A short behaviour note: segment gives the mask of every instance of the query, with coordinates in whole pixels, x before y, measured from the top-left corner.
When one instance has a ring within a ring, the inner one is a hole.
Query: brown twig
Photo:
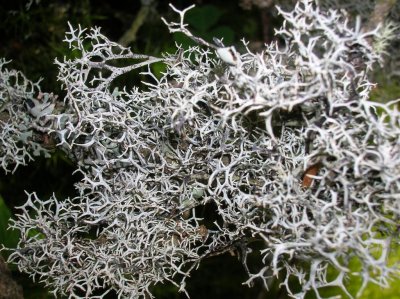
[[[364,28],[365,31],[369,31],[374,30],[378,26],[384,22],[386,17],[387,17],[394,6],[396,4],[397,0],[377,0],[373,11],[370,17],[368,22]]]
[[[135,41],[137,37],[137,33],[140,28],[144,23],[151,9],[151,3],[154,1],[152,0],[148,1],[142,1],[142,5],[138,13],[132,23],[130,27],[123,35],[119,40],[118,43],[124,46],[127,46]]]

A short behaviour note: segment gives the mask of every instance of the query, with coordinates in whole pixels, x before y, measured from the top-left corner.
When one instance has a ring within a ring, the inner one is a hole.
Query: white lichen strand
[[[55,99],[54,95],[41,93],[39,85],[39,82],[34,83],[26,78],[21,72],[7,68],[8,62],[4,59],[0,59],[0,167],[6,172],[13,172],[21,165],[25,165],[36,156],[43,156],[50,157],[49,153],[40,135],[34,133],[37,129],[42,127],[47,121],[47,115],[53,112]]]
[[[400,130],[398,102],[378,103],[370,101],[370,92],[374,86],[368,79],[368,73],[380,59],[367,40],[379,35],[381,31],[363,32],[358,25],[353,29],[341,11],[319,9],[312,1],[299,1],[291,13],[280,11],[286,22],[276,35],[282,44],[267,45],[262,53],[252,53],[245,45],[235,64],[215,55],[215,47],[192,35],[184,21],[185,12],[174,9],[181,17],[178,23],[166,23],[171,32],[181,32],[197,41],[200,45],[158,58],[134,54],[130,50],[110,41],[96,29],[88,31],[71,27],[66,39],[77,58],[57,62],[60,68],[59,77],[67,93],[62,111],[56,109],[39,124],[43,131],[57,136],[58,145],[76,164],[83,177],[76,185],[79,195],[71,199],[59,200],[54,197],[42,201],[32,194],[11,226],[21,232],[21,241],[9,258],[19,269],[46,283],[55,293],[75,298],[99,298],[105,295],[94,295],[98,289],[114,289],[121,298],[145,298],[156,283],[169,281],[185,292],[186,279],[203,259],[230,251],[237,251],[249,275],[247,284],[260,279],[267,288],[276,276],[282,277],[282,285],[293,298],[303,299],[308,291],[313,291],[319,299],[319,288],[336,286],[350,296],[344,282],[352,274],[348,264],[356,258],[361,266],[357,273],[365,283],[372,282],[385,286],[393,275],[398,275],[398,268],[387,261],[391,245],[398,242],[400,190]],[[143,89],[114,88],[115,78],[147,64],[147,70],[141,73],[148,77]],[[258,270],[246,267],[246,256],[251,253],[253,241],[262,247]],[[149,64],[163,61],[167,67],[160,79],[153,74]],[[198,215],[203,206],[216,208],[212,215]],[[334,268],[338,276],[328,282],[329,268]],[[294,278],[302,288],[295,292],[291,287]],[[14,152],[17,160],[25,156]],[[13,132],[2,125],[3,132]]]

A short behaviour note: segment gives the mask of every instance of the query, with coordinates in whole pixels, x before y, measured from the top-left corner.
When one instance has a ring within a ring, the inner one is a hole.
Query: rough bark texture
[[[383,24],[387,16],[396,3],[398,1],[396,0],[380,0],[376,2],[374,10],[365,29],[365,31],[369,31],[375,29],[379,24]]]

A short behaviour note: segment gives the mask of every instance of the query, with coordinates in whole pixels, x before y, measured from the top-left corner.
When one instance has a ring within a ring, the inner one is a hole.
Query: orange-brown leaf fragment
[[[303,175],[302,180],[302,187],[307,188],[309,188],[311,185],[314,179],[313,176],[317,175],[319,170],[321,167],[321,163],[316,163],[307,168]]]

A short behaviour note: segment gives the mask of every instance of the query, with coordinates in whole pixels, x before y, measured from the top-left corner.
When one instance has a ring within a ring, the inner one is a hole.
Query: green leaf
[[[188,13],[186,17],[186,21],[194,28],[201,33],[205,33],[206,32],[217,23],[219,19],[223,12],[214,5],[204,5],[204,6],[192,9]]]
[[[219,39],[222,39],[225,46],[229,46],[233,44],[234,42],[235,34],[233,30],[227,26],[219,26],[209,32],[207,40],[213,41],[212,40],[212,38],[215,37]]]
[[[14,248],[18,245],[19,235],[18,231],[9,229],[8,228],[9,221],[11,217],[11,213],[9,209],[6,205],[2,197],[0,195],[0,244],[2,244],[6,247],[10,248]]]
[[[173,37],[177,44],[183,47],[183,49],[187,49],[191,46],[195,46],[196,44],[195,42],[188,37],[182,33],[181,32],[177,32],[173,34]]]
[[[165,63],[161,62],[156,62],[158,63],[154,63],[151,65],[151,69],[154,75],[158,78],[160,78],[165,71],[166,71],[167,67]]]
[[[397,299],[400,292],[400,277],[389,280],[390,284],[389,288],[383,288],[370,282],[366,287],[358,299],[380,298],[391,299]],[[355,297],[362,284],[362,278],[357,275],[352,275],[345,281],[345,285],[349,292]],[[327,287],[319,290],[322,298],[330,298],[334,296],[341,295],[341,298],[348,298],[346,294],[342,290],[337,287]],[[394,245],[389,255],[388,260],[389,265],[395,265],[400,257],[400,246]],[[354,258],[350,262],[349,267],[352,272],[359,272],[361,269],[361,263],[358,259]],[[328,271],[328,281],[334,280],[338,274],[338,271],[330,267]],[[305,297],[308,299],[316,299],[315,293],[311,292]],[[379,252],[376,258],[381,255]],[[375,273],[371,273],[372,277]]]

